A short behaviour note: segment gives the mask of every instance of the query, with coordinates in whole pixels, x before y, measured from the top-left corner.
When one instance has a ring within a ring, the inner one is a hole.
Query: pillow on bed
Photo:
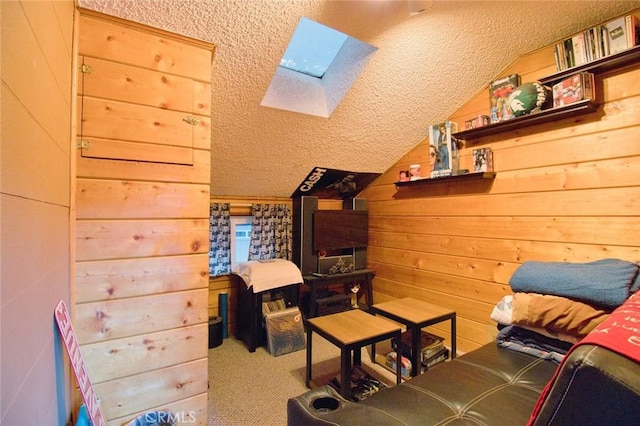
[[[513,325],[513,295],[507,295],[502,298],[501,301],[496,304],[490,316],[492,320],[496,321],[499,325],[499,329],[505,326]],[[517,325],[521,328],[526,329],[543,336],[574,344],[581,340],[580,338],[553,330],[529,325],[528,325],[523,321]]]
[[[564,334],[580,338],[584,337],[609,316],[609,312],[592,306],[582,302],[558,296],[532,293],[515,293],[513,296],[512,323],[519,326],[544,329],[554,333]]]

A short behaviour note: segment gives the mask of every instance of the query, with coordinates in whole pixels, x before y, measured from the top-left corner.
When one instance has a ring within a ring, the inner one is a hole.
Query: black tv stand
[[[359,282],[361,285],[361,290],[364,294],[365,298],[365,304],[360,308],[368,311],[373,304],[372,281],[375,275],[375,271],[368,269],[357,269],[352,272],[343,274],[312,274],[303,276],[304,284],[310,288],[310,294],[308,306],[305,313],[305,318],[312,318],[317,316],[317,306],[316,301],[318,297],[318,290],[323,289],[334,284],[342,284],[346,287],[349,283]]]

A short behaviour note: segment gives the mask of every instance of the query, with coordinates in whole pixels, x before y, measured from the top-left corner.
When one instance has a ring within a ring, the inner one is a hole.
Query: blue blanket
[[[558,364],[561,362],[567,352],[571,348],[572,343],[566,342],[548,337],[542,335],[533,331],[525,329],[513,325],[502,328],[497,335],[496,342],[499,347],[519,352],[523,352],[540,358],[549,359]]]
[[[523,263],[514,273],[510,280],[510,284],[513,292],[522,292],[548,294],[570,298],[599,306],[608,309],[614,309],[623,303],[634,291],[638,290],[640,280],[638,276],[639,266],[634,263],[617,259],[605,259],[587,263],[545,262],[531,261]]]

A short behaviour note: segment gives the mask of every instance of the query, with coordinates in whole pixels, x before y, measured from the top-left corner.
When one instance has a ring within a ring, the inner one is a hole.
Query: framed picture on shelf
[[[473,170],[475,173],[484,172],[493,172],[493,156],[491,148],[482,148],[478,149],[473,149],[472,153],[474,165]]]
[[[520,84],[520,76],[517,74],[513,74],[506,77],[489,82],[490,108],[490,122],[495,123],[511,119],[515,117],[515,116],[509,105],[508,98]]]
[[[566,78],[552,86],[553,107],[558,107],[571,104],[586,99],[592,99],[594,92],[594,74],[587,72],[581,72]]]
[[[431,178],[438,177],[453,175],[454,163],[454,155],[457,159],[457,150],[453,143],[452,134],[458,132],[457,123],[448,121],[429,126],[429,137],[430,141],[429,148],[429,171]]]

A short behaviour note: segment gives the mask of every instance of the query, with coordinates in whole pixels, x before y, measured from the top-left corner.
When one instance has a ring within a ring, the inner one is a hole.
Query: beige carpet
[[[302,394],[308,390],[305,383],[306,350],[302,350],[276,357],[271,356],[264,347],[260,347],[253,353],[248,352],[244,344],[233,337],[228,337],[221,346],[209,350],[209,368],[208,425],[215,426],[271,425],[276,426],[286,425],[286,405],[289,398]],[[313,339],[313,366],[312,375],[315,385],[322,385],[340,373],[340,353],[339,349],[315,333]],[[363,368],[388,384],[395,383],[393,374],[382,367],[371,363],[369,347],[362,349]],[[376,349],[378,353],[384,353],[385,343]]]

